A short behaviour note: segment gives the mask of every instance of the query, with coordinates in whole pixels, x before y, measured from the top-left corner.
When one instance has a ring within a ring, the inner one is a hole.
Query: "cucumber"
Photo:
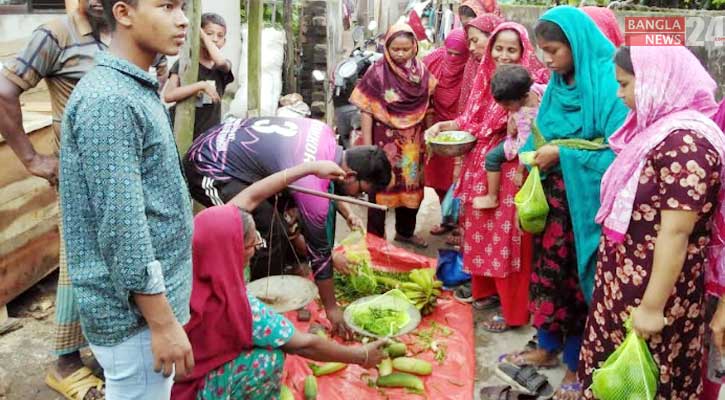
[[[305,379],[304,384],[304,396],[305,400],[316,400],[318,391],[316,378],[312,375],[308,375]]]
[[[432,372],[432,365],[426,361],[408,357],[399,357],[392,361],[394,369],[400,371],[414,374],[419,375],[430,375]]]
[[[280,396],[280,400],[294,400],[294,396],[289,388],[285,385],[281,385]]]
[[[377,366],[379,374],[379,376],[385,376],[391,374],[393,369],[391,359],[387,358],[383,360],[382,360],[380,364]]]
[[[334,373],[346,368],[348,364],[336,362],[329,362],[320,366],[313,363],[307,363],[312,371],[314,376],[317,377]]]
[[[405,355],[407,351],[407,346],[403,343],[397,342],[393,342],[384,349],[387,353],[389,357],[393,358],[400,357]]]
[[[376,382],[376,385],[380,387],[405,388],[420,392],[424,392],[424,386],[422,380],[416,376],[410,374],[399,372],[394,372],[388,375],[379,377]]]

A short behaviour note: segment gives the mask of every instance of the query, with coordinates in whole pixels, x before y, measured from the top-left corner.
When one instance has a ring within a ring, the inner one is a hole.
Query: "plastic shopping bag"
[[[631,319],[626,322],[628,333],[624,341],[607,359],[601,367],[593,372],[593,382],[591,388],[595,397],[601,400],[653,400],[656,395],[659,376],[659,371],[645,340],[639,337],[631,328]]]
[[[449,188],[441,204],[442,219],[443,223],[452,225],[456,225],[458,223],[460,206],[460,199],[454,197],[455,183]]]
[[[463,271],[463,262],[461,253],[458,251],[450,249],[439,249],[438,263],[436,273],[438,279],[442,281],[445,287],[454,287],[470,280],[471,276],[467,273]]]
[[[538,234],[544,230],[549,209],[548,205],[541,181],[538,167],[533,167],[530,172],[528,177],[520,190],[515,196],[514,201],[517,211],[520,223],[523,230],[534,234]]]

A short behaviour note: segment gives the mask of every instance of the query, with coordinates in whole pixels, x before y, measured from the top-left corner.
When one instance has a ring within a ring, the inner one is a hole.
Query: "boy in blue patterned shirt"
[[[168,114],[157,94],[158,82],[146,72],[157,54],[176,55],[184,42],[188,23],[183,10],[184,0],[103,0],[106,14],[114,33],[109,51],[97,54],[97,65],[79,82],[69,100],[63,120],[60,162],[60,190],[64,237],[73,289],[78,302],[83,330],[106,376],[106,399],[169,399],[173,375],[184,376],[193,368],[193,355],[182,325],[188,321],[191,284],[191,244],[192,222],[191,204],[182,173]]]

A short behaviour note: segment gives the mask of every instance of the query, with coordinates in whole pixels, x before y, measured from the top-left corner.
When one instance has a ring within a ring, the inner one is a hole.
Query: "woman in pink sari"
[[[502,18],[503,16],[502,12],[496,0],[464,0],[459,7],[458,12],[461,23],[465,26],[472,20],[478,17],[480,17],[486,14],[492,14]]]
[[[492,296],[499,295],[501,306],[501,314],[484,323],[484,328],[492,332],[501,332],[513,327],[525,325],[529,322],[528,303],[528,293],[531,257],[531,237],[524,234],[518,227],[513,198],[518,189],[515,178],[518,162],[518,158],[502,164],[499,208],[491,210],[477,210],[472,207],[472,198],[487,194],[486,172],[484,167],[486,153],[505,139],[508,116],[508,112],[494,101],[490,88],[490,81],[498,64],[509,63],[519,64],[526,68],[537,83],[547,82],[549,73],[536,57],[525,27],[512,21],[500,24],[493,32],[474,83],[474,87],[464,113],[457,120],[445,122],[429,130],[428,134],[435,135],[437,131],[463,129],[475,135],[478,139],[475,147],[466,155],[456,191],[462,203],[463,249],[464,268],[472,274],[472,296],[475,308],[486,308],[495,304]],[[509,38],[518,38],[517,51],[503,57],[494,49]],[[465,299],[464,289],[457,297]]]
[[[437,49],[425,57],[423,61],[430,71],[439,81],[432,99],[432,106],[429,112],[431,123],[454,119],[459,115],[458,105],[462,83],[462,74],[469,58],[469,51],[465,33],[463,29],[453,29],[446,38],[444,47]],[[457,163],[460,167],[461,160],[457,158],[443,157],[434,154],[426,161],[425,170],[425,185],[436,190],[438,197],[442,201],[453,182],[455,174],[454,170]],[[433,228],[430,233],[434,235],[442,235],[455,228],[455,221],[444,220],[441,224]]]
[[[615,15],[611,9],[605,7],[589,6],[585,6],[580,9],[589,16],[595,23],[599,29],[611,42],[617,48],[624,44],[624,38]]]
[[[598,251],[594,293],[580,355],[579,378],[586,389],[591,383],[592,372],[622,343],[626,334],[624,323],[631,316],[633,329],[645,339],[659,370],[658,399],[697,399],[702,391],[701,364],[706,323],[704,319],[704,298],[706,291],[706,276],[717,276],[723,260],[721,252],[724,236],[725,209],[722,205],[725,170],[725,135],[711,119],[717,108],[714,98],[716,84],[692,53],[684,47],[640,47],[620,48],[615,58],[617,79],[620,85],[618,95],[631,110],[623,126],[609,137],[609,144],[617,156],[602,179],[601,206],[595,220],[602,225],[602,235]],[[586,398],[593,398],[591,391],[584,389]]]

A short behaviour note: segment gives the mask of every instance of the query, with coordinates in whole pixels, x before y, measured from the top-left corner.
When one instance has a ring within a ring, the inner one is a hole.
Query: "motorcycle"
[[[372,37],[364,40],[365,32],[364,28],[358,26],[352,32],[354,47],[348,58],[337,65],[334,72],[334,78],[332,84],[332,101],[335,108],[335,125],[339,143],[345,148],[349,148],[351,144],[355,144],[355,139],[360,137],[361,122],[360,113],[356,106],[349,103],[349,98],[357,83],[373,63],[382,58],[383,54],[376,51],[377,37]],[[368,31],[373,32],[377,29],[377,21],[371,21],[367,27]]]

